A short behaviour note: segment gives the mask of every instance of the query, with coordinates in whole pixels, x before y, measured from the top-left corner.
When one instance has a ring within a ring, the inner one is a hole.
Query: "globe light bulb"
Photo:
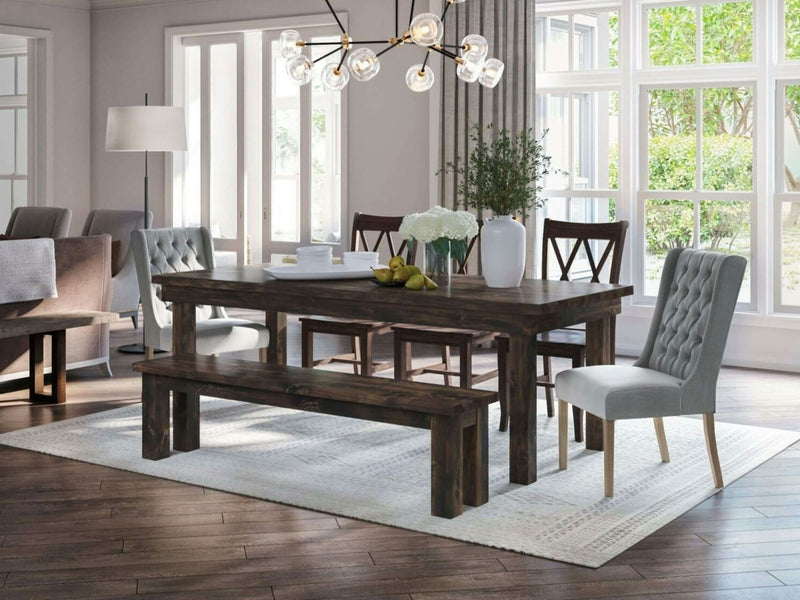
[[[281,55],[286,59],[301,53],[301,47],[296,44],[301,39],[298,31],[294,30],[284,30],[280,36],[280,47]]]
[[[415,92],[425,92],[431,89],[435,81],[434,73],[430,67],[425,67],[423,72],[423,64],[417,64],[408,69],[406,76],[406,82],[409,89]]]
[[[496,87],[502,77],[505,67],[504,63],[498,59],[492,58],[485,61],[483,69],[479,79],[480,80],[480,84],[488,88],[492,88]]]
[[[457,66],[456,71],[458,77],[462,80],[468,83],[473,83],[477,81],[483,72],[484,66],[484,59],[473,53],[467,53],[462,58],[463,62]]]
[[[421,13],[412,20],[410,27],[410,34],[413,41],[420,46],[431,46],[439,43],[442,39],[444,31],[444,27],[442,22],[438,16],[432,13]]]
[[[466,59],[469,56],[475,56],[481,60],[485,60],[488,55],[489,45],[485,37],[475,34],[465,36],[461,43],[461,56]]]
[[[365,82],[374,78],[380,72],[380,62],[375,52],[368,48],[361,48],[355,50],[348,56],[347,63],[348,70],[354,79],[358,81]]]
[[[350,72],[346,67],[336,68],[339,66],[333,63],[329,63],[322,69],[320,77],[322,86],[328,91],[337,92],[341,91],[348,83],[350,78]]]
[[[299,85],[304,85],[309,83],[313,78],[313,63],[309,58],[302,54],[297,54],[286,60],[286,70],[288,75],[292,81]]]

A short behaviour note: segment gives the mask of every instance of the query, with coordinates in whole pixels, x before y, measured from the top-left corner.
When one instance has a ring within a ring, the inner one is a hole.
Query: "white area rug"
[[[701,420],[678,418],[665,419],[672,463],[662,465],[651,420],[618,422],[616,436],[616,498],[603,499],[603,454],[585,451],[581,445],[571,442],[569,470],[557,471],[557,421],[539,414],[539,481],[524,487],[508,483],[508,435],[496,431],[500,412],[496,403],[490,415],[490,502],[450,521],[430,516],[429,431],[213,399],[202,400],[201,449],[155,462],[141,460],[141,407],[137,405],[2,435],[2,444],[298,506],[592,567],[598,567],[715,493],[705,449]],[[717,435],[725,482],[732,482],[799,439],[794,432],[718,423]]]

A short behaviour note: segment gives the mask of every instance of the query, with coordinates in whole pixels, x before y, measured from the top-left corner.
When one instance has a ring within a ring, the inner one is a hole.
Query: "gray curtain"
[[[505,63],[505,74],[495,89],[486,89],[478,83],[468,84],[457,78],[455,65],[448,63],[442,71],[443,87],[441,110],[441,132],[440,166],[466,160],[471,150],[470,143],[471,128],[476,122],[483,130],[491,123],[498,129],[508,129],[514,134],[534,126],[535,73],[534,56],[534,0],[469,0],[464,3],[455,4],[449,9],[445,19],[445,44],[458,45],[467,33],[477,33],[486,37],[490,45],[489,56],[498,58]],[[453,209],[459,204],[457,175],[451,173],[439,177],[440,204]]]

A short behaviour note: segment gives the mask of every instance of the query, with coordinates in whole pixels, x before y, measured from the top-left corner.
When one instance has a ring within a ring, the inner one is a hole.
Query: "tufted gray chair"
[[[152,275],[214,268],[214,251],[212,238],[205,227],[139,230],[132,231],[131,238],[145,324],[145,343],[148,358],[152,357],[153,350],[172,351],[172,314],[169,305],[160,298],[160,286],[152,284]],[[270,333],[264,325],[244,319],[229,318],[222,307],[201,306],[197,310],[196,346],[198,354],[210,355],[258,348],[260,359],[265,360]]]
[[[642,355],[633,366],[593,366],[569,370],[558,374],[555,383],[559,406],[559,469],[567,468],[567,404],[578,406],[602,419],[605,457],[605,496],[613,497],[614,422],[621,419],[654,418],[662,462],[670,462],[663,421],[664,416],[702,414],[707,446],[715,487],[724,487],[717,450],[714,423],[716,404],[716,384],[732,317],[743,278],[746,260],[739,256],[683,249],[670,251],[665,262],[658,297],[648,337]]]

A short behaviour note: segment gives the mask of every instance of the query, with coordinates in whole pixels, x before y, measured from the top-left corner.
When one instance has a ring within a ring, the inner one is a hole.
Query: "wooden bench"
[[[0,320],[0,339],[29,335],[29,397],[31,401],[58,404],[66,403],[66,329],[106,324],[118,320],[118,313],[91,311],[76,311],[61,313],[50,313],[28,316],[22,316],[12,319]],[[44,338],[51,335],[51,363],[52,377],[51,394],[44,394]]]
[[[170,391],[186,394],[187,400],[173,403],[173,424],[176,450],[190,451],[199,448],[199,394],[266,405],[421,428],[431,430],[431,513],[436,516],[451,518],[463,513],[463,504],[478,506],[488,502],[488,405],[497,399],[497,393],[480,390],[469,390],[326,371],[259,363],[234,359],[195,355],[184,355],[136,363],[134,369],[142,373],[143,429],[142,451],[144,459],[159,460],[170,456]]]

